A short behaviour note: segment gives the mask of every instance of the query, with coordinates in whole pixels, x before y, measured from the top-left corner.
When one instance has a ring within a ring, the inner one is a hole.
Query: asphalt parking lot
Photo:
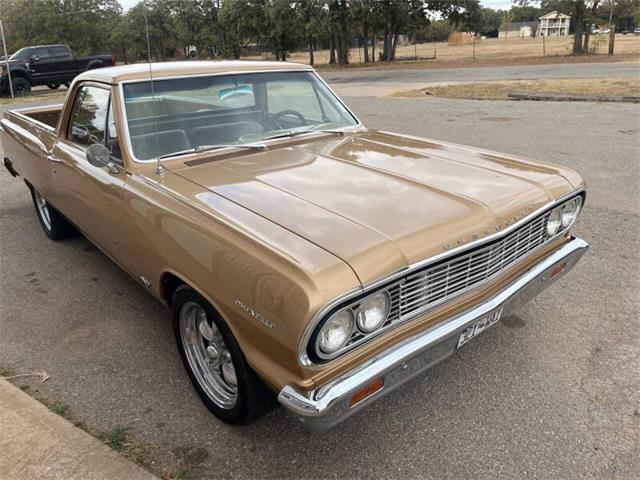
[[[279,408],[253,425],[238,428],[219,423],[201,404],[181,366],[171,333],[168,312],[83,237],[57,244],[48,240],[40,229],[26,187],[3,170],[0,174],[0,365],[16,373],[46,370],[51,379],[37,387],[48,396],[70,404],[70,414],[96,429],[128,428],[132,438],[148,447],[153,458],[188,463],[197,478],[472,478],[476,479],[551,478],[638,478],[640,474],[640,170],[640,106],[631,104],[518,102],[488,102],[438,99],[416,100],[359,97],[345,99],[367,126],[484,147],[567,165],[583,174],[588,186],[587,206],[574,232],[591,243],[591,250],[571,273],[514,316],[506,319],[422,377],[406,385],[332,431],[320,436],[307,433]]]

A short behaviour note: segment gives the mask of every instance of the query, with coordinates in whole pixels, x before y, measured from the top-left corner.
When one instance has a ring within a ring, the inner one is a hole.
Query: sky
[[[483,6],[495,9],[509,9],[512,4],[512,0],[481,0],[480,2]],[[139,0],[119,0],[124,9],[127,10],[133,6],[138,3]]]

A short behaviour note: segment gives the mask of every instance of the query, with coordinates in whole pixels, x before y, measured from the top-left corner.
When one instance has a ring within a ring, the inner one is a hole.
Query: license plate
[[[458,341],[457,348],[461,347],[463,345],[479,334],[499,321],[502,313],[502,307],[484,316],[465,329],[460,336]]]

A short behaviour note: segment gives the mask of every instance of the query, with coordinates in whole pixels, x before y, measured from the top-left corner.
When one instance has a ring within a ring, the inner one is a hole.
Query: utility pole
[[[15,98],[13,89],[12,80],[10,69],[10,64],[7,52],[5,39],[3,25],[2,21],[0,19],[0,35],[2,40],[5,59],[10,91],[12,99]]]

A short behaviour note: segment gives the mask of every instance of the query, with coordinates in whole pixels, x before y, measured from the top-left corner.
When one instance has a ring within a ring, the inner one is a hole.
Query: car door
[[[75,63],[75,59],[69,48],[62,46],[51,47],[52,56],[51,61],[52,65],[51,72],[52,76],[51,78],[57,81],[51,83],[62,83],[70,81],[75,77],[77,73]]]
[[[120,151],[111,101],[111,86],[94,83],[82,83],[72,92],[73,104],[67,123],[67,128],[60,136],[51,153],[53,161],[53,181],[56,194],[56,206],[95,244],[128,271],[132,272],[132,264],[125,251],[124,233],[127,229],[126,220],[123,216],[123,190],[128,177],[120,157]],[[90,164],[86,157],[86,148],[95,143],[105,144],[112,153],[112,164],[108,167],[97,167]]]
[[[33,84],[39,85],[49,83],[51,83],[50,78],[52,74],[52,53],[50,48],[46,47],[39,48],[36,48],[29,58],[29,68],[31,75]]]

